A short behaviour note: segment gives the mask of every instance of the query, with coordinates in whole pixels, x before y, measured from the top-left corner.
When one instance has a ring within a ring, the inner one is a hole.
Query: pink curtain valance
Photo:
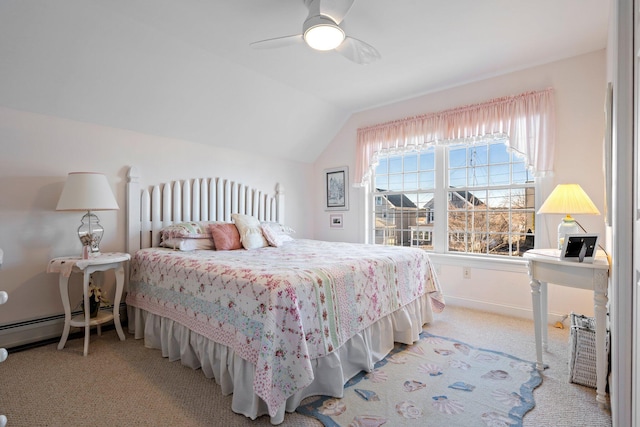
[[[545,90],[494,99],[484,103],[465,106],[449,110],[412,117],[358,129],[357,136],[357,153],[355,177],[355,184],[364,185],[371,173],[371,168],[377,153],[383,150],[395,150],[420,147],[429,144],[439,144],[470,140],[492,135],[504,135],[508,140],[509,147],[525,157],[528,165],[535,175],[541,176],[552,172],[555,134],[555,111],[552,87]]]

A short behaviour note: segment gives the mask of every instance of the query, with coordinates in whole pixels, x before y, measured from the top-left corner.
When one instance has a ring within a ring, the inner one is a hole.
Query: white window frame
[[[498,261],[521,263],[522,257],[462,252],[448,251],[447,239],[448,227],[447,221],[435,221],[433,229],[433,249],[428,252],[437,256],[450,256],[475,259],[479,262],[485,262],[492,259]],[[435,145],[435,178],[434,201],[435,210],[434,215],[441,218],[447,218],[448,176],[448,162],[446,144]],[[372,223],[373,216],[375,212],[375,195],[372,191],[375,187],[375,173],[372,173],[369,181],[365,186],[365,195],[366,199],[365,208],[365,242],[370,243],[375,243],[375,229]],[[550,179],[535,177],[533,186],[536,195],[535,204],[535,212],[540,207],[539,195],[543,194],[542,189]],[[536,247],[540,238],[549,234],[545,223],[536,219],[536,224],[534,232]],[[410,153],[416,149],[406,149],[388,153],[388,155],[401,155]],[[513,185],[514,189],[522,186]]]

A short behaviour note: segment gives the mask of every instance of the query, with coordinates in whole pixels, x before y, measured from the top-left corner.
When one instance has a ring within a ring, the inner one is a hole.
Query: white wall
[[[224,148],[214,148],[186,141],[155,136],[0,107],[0,246],[4,251],[4,263],[0,272],[0,289],[8,291],[9,299],[0,311],[0,326],[63,313],[59,294],[57,276],[46,272],[47,263],[53,257],[80,254],[81,247],[76,233],[82,214],[75,212],[56,212],[55,208],[68,172],[76,171],[93,171],[106,173],[120,207],[119,211],[97,212],[106,233],[100,248],[104,251],[125,251],[125,187],[127,166],[137,166],[142,174],[141,184],[156,184],[179,178],[210,177],[224,177],[272,193],[277,183],[284,185],[286,197],[293,202],[286,203],[285,221],[296,229],[299,237],[312,237],[312,225],[306,218],[312,217],[311,168],[309,164],[283,160]],[[72,305],[81,299],[76,289],[76,297],[72,297]]]
[[[329,213],[323,210],[323,168],[348,165],[352,175],[355,168],[355,145],[357,128],[417,114],[432,112],[551,86],[556,89],[557,117],[556,182],[579,182],[603,212],[602,141],[604,129],[603,109],[605,81],[605,55],[603,51],[521,71],[358,113],[352,116],[314,165],[277,159],[226,148],[214,148],[183,140],[173,139],[0,107],[0,246],[4,251],[4,263],[0,275],[0,288],[9,292],[9,302],[0,309],[0,326],[61,314],[62,310],[56,276],[45,272],[49,258],[79,253],[80,246],[75,234],[81,215],[73,212],[56,212],[55,207],[67,174],[73,171],[97,171],[107,174],[121,207],[121,211],[99,213],[106,231],[102,246],[103,251],[124,251],[124,195],[127,166],[139,166],[144,183],[156,183],[178,178],[203,177],[225,177],[272,192],[277,182],[283,184],[286,192],[286,222],[298,230],[297,236],[358,242],[364,240],[362,190],[350,187],[350,210],[344,213],[344,230],[329,229]],[[501,272],[486,264],[472,264],[472,279],[463,279],[459,263],[447,261],[439,258],[440,278],[449,302],[526,316],[530,313],[528,278],[522,265]],[[550,313],[560,315],[573,311],[592,314],[592,299],[589,292],[552,287],[550,291]],[[603,233],[602,217],[578,218],[590,231]],[[538,230],[549,223],[548,242],[553,241],[555,227],[560,217],[539,219]]]
[[[353,115],[315,164],[314,180],[317,195],[316,204],[315,238],[323,240],[364,241],[365,231],[363,224],[364,208],[363,189],[350,188],[350,210],[344,213],[344,229],[329,229],[329,213],[323,210],[323,169],[344,165],[349,166],[352,181],[355,169],[356,129],[389,121],[486,101],[494,98],[554,87],[556,103],[556,123],[555,172],[548,192],[558,183],[576,182],[582,186],[604,214],[604,178],[602,166],[606,77],[605,72],[606,54],[603,50],[589,54],[531,68],[406,100],[402,102],[371,109]],[[436,257],[439,264],[441,282],[449,302],[500,312],[530,317],[531,307],[526,267],[522,263],[503,271],[505,267],[492,265],[484,261],[464,260],[472,269],[471,279],[462,279],[460,257],[452,261],[446,257]],[[593,315],[593,300],[590,292],[550,286],[549,312],[556,315],[551,321],[572,311]],[[555,239],[556,227],[562,217],[553,215],[537,217],[538,245],[549,248]],[[604,216],[578,216],[578,220],[587,230],[605,235]]]
[[[0,1],[0,47],[0,105],[4,107],[206,144],[214,142],[216,146],[261,153],[298,161],[312,162],[344,123],[345,112],[315,96],[302,92],[218,55],[219,50],[249,48],[240,36],[217,33],[222,28],[212,23],[205,29],[194,23],[204,18],[188,16],[206,10],[205,15],[225,19],[223,2],[201,2],[194,11],[189,2],[155,5],[151,14],[144,3],[58,0],[54,2]],[[163,21],[169,9],[175,11],[174,20]],[[179,24],[182,19],[194,25],[188,30]]]

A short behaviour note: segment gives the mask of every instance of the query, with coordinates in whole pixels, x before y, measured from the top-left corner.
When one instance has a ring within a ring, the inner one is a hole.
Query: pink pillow
[[[209,225],[209,228],[213,238],[216,250],[231,250],[242,249],[242,245],[240,241],[240,236],[237,227],[232,223],[217,223]]]

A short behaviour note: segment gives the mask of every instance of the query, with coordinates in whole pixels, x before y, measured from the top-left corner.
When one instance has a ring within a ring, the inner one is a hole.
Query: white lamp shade
[[[588,214],[599,215],[600,212],[580,185],[576,184],[559,184],[551,193],[537,212],[539,214]]]
[[[85,172],[71,172],[68,176],[57,205],[56,210],[61,211],[84,211],[115,210],[119,209],[112,190],[105,175],[99,173]]]

